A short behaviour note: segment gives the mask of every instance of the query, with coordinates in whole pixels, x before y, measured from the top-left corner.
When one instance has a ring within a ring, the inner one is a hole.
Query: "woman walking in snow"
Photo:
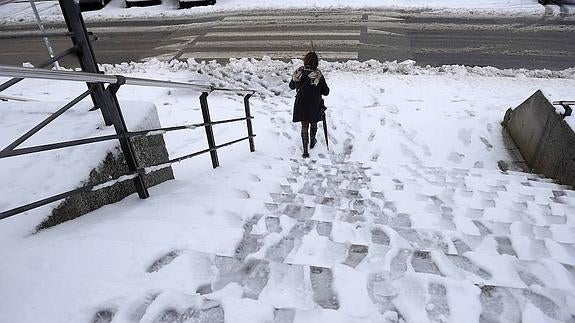
[[[316,145],[317,123],[322,120],[322,110],[323,104],[322,95],[328,96],[330,90],[321,72],[317,67],[319,62],[317,54],[313,51],[306,54],[303,60],[304,66],[300,67],[295,71],[289,84],[290,89],[296,89],[297,92],[294,105],[293,122],[301,122],[301,133],[303,148],[302,158],[309,158],[308,145],[311,150]]]

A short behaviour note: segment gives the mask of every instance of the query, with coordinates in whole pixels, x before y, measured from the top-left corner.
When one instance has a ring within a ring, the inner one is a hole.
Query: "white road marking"
[[[515,32],[524,31],[550,31],[554,30],[569,31],[575,31],[575,26],[553,25],[531,25],[527,26],[520,24],[501,24],[497,25],[489,24],[466,24],[444,23],[408,23],[404,22],[374,21],[369,21],[366,26],[379,29],[394,28],[399,28],[405,30],[448,30],[467,31],[472,30],[495,31],[499,31],[501,30]]]
[[[261,58],[265,56],[268,56],[273,59],[278,59],[285,58],[289,59],[294,58],[302,58],[306,53],[306,51],[238,51],[236,52],[186,52],[180,56],[180,60],[191,58],[212,59],[218,59],[241,58],[245,57],[254,58]],[[320,59],[326,60],[345,59],[349,59],[351,60],[358,59],[358,52],[320,52]]]
[[[194,41],[197,37],[180,37],[185,39],[185,41],[156,47],[153,49],[158,50],[179,50],[187,46]]]
[[[244,48],[257,47],[285,47],[308,46],[308,40],[263,40],[265,41],[257,40],[239,40],[237,41],[199,41],[194,44],[194,47],[205,47],[212,48],[233,47]],[[324,47],[351,47],[358,46],[361,42],[358,40],[314,40],[315,46],[319,48]]]
[[[384,35],[401,36],[406,36],[401,34],[387,31],[374,29],[372,28],[368,28],[367,31],[368,34],[380,34]]]
[[[165,32],[189,30],[193,33],[195,29],[196,30],[202,28],[209,28],[220,25],[217,22],[204,22],[200,23],[195,23],[181,24],[162,26],[125,26],[119,27],[115,26],[111,27],[94,27],[88,28],[88,32],[89,31],[96,33],[127,33],[134,32],[138,33],[161,32]]]
[[[449,48],[420,48],[412,49],[412,52],[420,54],[423,53],[437,53],[450,54],[475,53],[493,55],[524,56],[541,56],[564,57],[572,56],[572,52],[566,51],[549,50],[539,49],[530,50],[524,49],[516,49],[496,50],[494,46],[483,45],[485,46],[471,47]]]
[[[174,56],[178,54],[178,52],[170,52],[172,53],[168,53],[156,56],[144,58],[143,57],[142,61],[149,61],[153,59],[157,59],[161,61],[167,61],[171,60]]]
[[[372,21],[377,22],[377,21],[382,22],[398,22],[403,21],[406,19],[400,18],[386,16],[374,15],[369,15],[368,17],[368,21]]]
[[[206,34],[205,37],[227,37],[250,36],[268,36],[272,37],[283,36],[312,36],[316,37],[331,36],[347,36],[351,37],[360,35],[360,30],[346,30],[324,31],[303,30],[301,31],[282,31],[275,30],[271,31],[237,31],[233,32],[231,31],[211,32]]]
[[[311,14],[304,14],[300,15],[266,15],[232,16],[226,17],[222,20],[224,21],[279,21],[286,20],[290,21],[309,20],[336,20],[340,21],[345,19],[346,20],[355,20],[363,18],[358,14],[319,14],[315,15]]]

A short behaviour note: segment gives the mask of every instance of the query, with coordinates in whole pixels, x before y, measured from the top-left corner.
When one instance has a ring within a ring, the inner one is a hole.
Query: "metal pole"
[[[219,162],[216,147],[210,116],[207,99],[207,96],[210,94],[207,92],[203,92],[200,97],[200,102],[203,118],[205,125],[205,129],[212,162],[213,169],[219,166]]]
[[[255,145],[253,137],[254,136],[253,132],[251,116],[249,100],[253,94],[251,93],[244,96],[244,103],[246,118],[247,129],[249,138],[250,149],[251,153],[255,151]]]
[[[129,170],[130,172],[134,172],[138,171],[139,167],[133,147],[130,138],[126,135],[129,133],[116,96],[116,93],[120,86],[124,84],[125,80],[120,79],[118,83],[109,85],[106,91],[108,95],[109,108],[116,133],[120,136],[119,140],[121,148]],[[144,199],[150,196],[144,180],[142,172],[138,172],[138,176],[133,179],[133,182],[140,198]]]
[[[79,6],[74,0],[58,0],[69,32],[74,35],[70,38],[77,49],[77,54],[82,71],[93,73],[100,73],[90,41]],[[95,108],[100,108],[104,121],[107,126],[112,125],[110,114],[111,112],[107,110],[106,95],[104,85],[100,83],[87,83],[88,88],[92,90],[91,96]]]
[[[40,30],[42,34],[45,34],[45,29],[44,27],[41,19],[36,6],[34,2],[34,0],[29,0],[36,19],[36,21]],[[50,57],[52,58],[54,57],[54,53],[50,42],[47,36],[44,36],[43,38],[46,46],[48,50]],[[60,67],[58,61],[57,60],[53,62],[54,68],[55,66],[58,70]]]
[[[73,53],[77,50],[76,49],[72,47],[62,52],[57,54],[53,57],[48,60],[47,60],[36,65],[34,66],[39,68],[43,68],[55,62],[69,54]],[[5,82],[0,85],[0,92],[1,92],[14,85],[23,80],[23,78],[14,78]]]

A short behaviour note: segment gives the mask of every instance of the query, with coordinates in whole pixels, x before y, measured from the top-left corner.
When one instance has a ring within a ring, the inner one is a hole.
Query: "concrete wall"
[[[530,97],[515,109],[510,109],[506,112],[503,124],[517,146],[528,165],[534,171],[556,180],[563,184],[575,186],[575,134],[571,128],[556,111],[554,107],[546,98],[541,91],[537,91]]]
[[[44,229],[78,217],[108,204],[115,203],[136,192],[132,179],[98,190],[76,195],[66,199],[53,210],[50,216],[38,226],[38,230]],[[138,137],[132,138],[132,143],[140,166],[144,167],[167,161],[169,158],[162,135],[154,135],[156,136]],[[109,152],[97,168],[91,170],[87,179],[78,185],[79,187],[118,177],[129,172],[126,162],[118,147],[113,151]],[[144,177],[146,185],[150,187],[175,178],[170,166],[147,174]],[[159,121],[154,121],[155,126],[159,127]],[[148,117],[146,126],[150,126]],[[153,108],[153,114],[157,113]]]

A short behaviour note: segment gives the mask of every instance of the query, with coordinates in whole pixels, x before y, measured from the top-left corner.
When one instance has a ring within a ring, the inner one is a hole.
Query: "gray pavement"
[[[88,28],[99,38],[93,44],[99,63],[116,63],[157,58],[161,60],[186,59],[227,61],[231,58],[269,56],[276,59],[288,60],[301,56],[310,48],[308,40],[313,39],[316,48],[325,60],[344,61],[349,59],[366,60],[414,60],[420,65],[438,66],[445,64],[492,66],[500,68],[563,69],[575,66],[575,20],[570,18],[548,17],[516,18],[510,17],[484,18],[443,17],[403,11],[320,10],[294,11],[279,10],[221,14],[198,18],[134,21],[111,21],[88,24]],[[0,36],[0,64],[20,64],[25,61],[37,63],[47,58],[47,52],[41,38],[27,35],[34,27],[3,26]],[[71,45],[65,37],[50,37],[57,50],[62,50]],[[61,25],[47,25],[52,31],[64,31]],[[63,63],[71,66],[74,62],[72,58]]]

